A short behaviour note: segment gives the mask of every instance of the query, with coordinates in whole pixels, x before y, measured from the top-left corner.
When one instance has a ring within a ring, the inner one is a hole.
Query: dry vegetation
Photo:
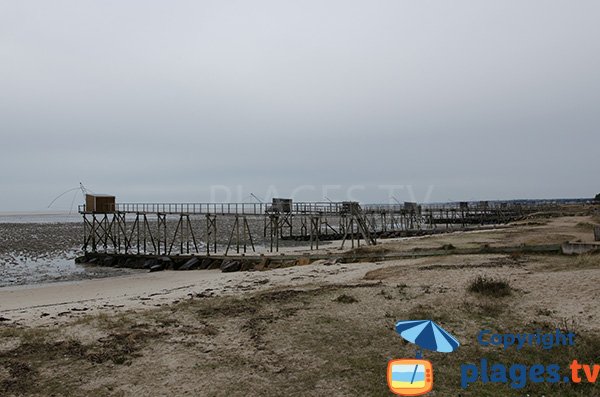
[[[497,273],[539,276],[560,274],[560,279],[574,272],[589,272],[589,269],[570,268],[578,259],[564,258],[549,273],[543,257],[522,259],[517,263],[512,258],[483,256],[476,259],[459,257],[435,268],[428,260],[421,260],[411,269],[417,276],[407,277],[407,268],[400,263],[367,273],[364,280],[351,284],[329,285],[306,285],[300,288],[271,290],[238,297],[203,297],[143,311],[129,311],[114,315],[88,316],[60,327],[34,328],[4,325],[0,330],[0,394],[5,395],[24,395],[107,396],[184,394],[213,396],[282,395],[388,395],[384,374],[387,359],[414,356],[415,347],[405,343],[393,331],[394,322],[403,319],[433,319],[457,335],[463,345],[453,354],[426,353],[436,372],[435,395],[504,396],[510,393],[509,387],[474,384],[464,391],[459,388],[459,364],[485,358],[504,363],[558,363],[564,366],[573,358],[590,363],[599,361],[600,343],[597,320],[584,321],[587,317],[569,318],[560,314],[561,301],[543,305],[554,292],[539,290],[526,278],[517,282],[511,294],[478,294],[469,291],[472,279],[465,277],[474,271],[483,273],[484,286],[496,285]],[[568,328],[580,333],[575,348],[559,348],[547,351],[533,347],[520,352],[479,347],[474,340],[476,332],[484,327],[504,333],[542,329]],[[589,396],[599,391],[592,385],[542,385],[528,385],[522,392],[534,395]],[[438,276],[444,272],[450,280],[465,279],[456,285],[445,283]]]
[[[511,288],[509,283],[507,280],[485,276],[480,275],[470,282],[468,286],[468,291],[474,293],[486,296],[497,298],[501,298],[506,296],[511,295]]]
[[[600,263],[598,255],[574,257],[513,255],[458,255],[387,262],[351,282],[313,283],[230,296],[195,295],[188,299],[152,309],[86,316],[54,326],[21,326],[0,322],[0,395],[85,396],[191,395],[196,396],[266,396],[299,395],[312,396],[390,396],[384,376],[388,359],[414,356],[415,347],[403,341],[394,331],[395,321],[406,319],[432,319],[457,336],[462,345],[456,352],[449,354],[425,352],[425,357],[433,362],[435,374],[434,396],[598,396],[600,387],[589,384],[528,384],[525,389],[515,391],[504,385],[473,384],[466,390],[460,389],[460,364],[484,359],[509,365],[514,364],[557,363],[564,367],[573,359],[592,364],[600,362],[600,309],[597,304]],[[486,233],[462,234],[415,240],[417,246],[431,245],[508,244],[523,240],[552,239],[559,235],[578,235],[577,218],[559,231],[550,229],[552,224],[564,225],[565,220],[557,219],[544,225],[522,226],[527,232],[517,229]],[[479,346],[474,338],[483,327],[499,332],[532,332],[559,328],[577,332],[576,346],[547,350],[529,347],[521,351]],[[385,250],[408,247],[403,242],[386,245]],[[329,269],[360,265],[333,264]],[[535,236],[542,229],[546,236]]]

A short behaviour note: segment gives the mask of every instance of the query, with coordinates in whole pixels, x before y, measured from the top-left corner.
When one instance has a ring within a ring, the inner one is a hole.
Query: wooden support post
[[[268,217],[270,217],[270,252],[273,252],[274,245],[277,253],[279,250],[279,237],[278,233],[279,229],[279,216],[276,214],[272,214]]]
[[[193,224],[190,219],[189,214],[187,218],[187,219],[190,236],[191,236],[193,245],[194,247],[195,253],[199,253],[199,251],[196,236],[195,238],[195,234],[193,230]],[[188,254],[189,252],[189,239],[188,241]]]
[[[240,254],[240,234],[239,219],[238,215],[235,215],[235,219],[236,237],[236,253]]]
[[[163,243],[164,249],[164,254],[167,254],[167,226],[166,221],[167,215],[164,213],[157,213],[157,252],[158,256],[162,254],[161,249],[161,243]],[[162,238],[161,236],[162,233]]]
[[[87,254],[88,240],[88,222],[85,212],[83,215],[83,242],[82,249],[85,255],[86,252]]]
[[[213,246],[213,253],[217,253],[217,219],[216,215],[206,214],[206,248],[207,256],[210,256],[211,236],[213,236],[212,242]]]
[[[244,218],[244,222],[247,232],[248,237],[252,248],[253,252],[255,252],[255,247],[253,242],[252,235],[250,229],[249,224],[245,216]],[[246,252],[246,244],[244,244],[244,252]]]
[[[237,229],[237,253],[239,253],[239,220],[237,215],[236,214],[234,223],[232,226],[231,232],[228,241],[225,253],[225,256],[227,256],[233,239]]]
[[[246,253],[247,245],[246,239],[247,241],[246,229],[247,221],[245,216],[243,216],[242,219],[242,227],[243,251],[244,255]]]

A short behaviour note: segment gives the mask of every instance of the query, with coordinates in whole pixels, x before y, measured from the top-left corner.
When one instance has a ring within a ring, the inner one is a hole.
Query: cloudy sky
[[[260,197],[291,196],[298,200],[357,199],[367,202],[389,202],[391,194],[401,200],[431,201],[522,198],[591,197],[600,191],[597,163],[600,145],[600,1],[422,1],[284,0],[260,1],[170,1],[0,0],[0,211],[43,210],[53,198],[81,182],[94,192],[115,194],[120,201],[252,201],[251,192]],[[65,194],[53,208],[70,208],[72,196]]]

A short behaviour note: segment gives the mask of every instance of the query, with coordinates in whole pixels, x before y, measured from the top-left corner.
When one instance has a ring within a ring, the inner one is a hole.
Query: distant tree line
[[[598,193],[595,197],[595,201],[598,202],[600,202],[600,193]]]

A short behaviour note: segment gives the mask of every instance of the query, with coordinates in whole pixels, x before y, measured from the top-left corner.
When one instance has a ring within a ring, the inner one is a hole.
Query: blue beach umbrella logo
[[[454,351],[460,344],[456,338],[434,322],[430,320],[414,320],[410,321],[401,321],[397,322],[395,328],[402,338],[418,346],[419,348],[438,352],[448,353]],[[419,351],[417,354],[420,355]]]
[[[395,328],[402,338],[416,345],[417,347],[416,359],[400,359],[388,361],[387,380],[389,389],[395,394],[402,396],[418,396],[429,393],[433,387],[433,366],[429,361],[422,359],[421,349],[446,353],[454,351],[460,344],[456,338],[431,320],[411,320],[397,322]]]

